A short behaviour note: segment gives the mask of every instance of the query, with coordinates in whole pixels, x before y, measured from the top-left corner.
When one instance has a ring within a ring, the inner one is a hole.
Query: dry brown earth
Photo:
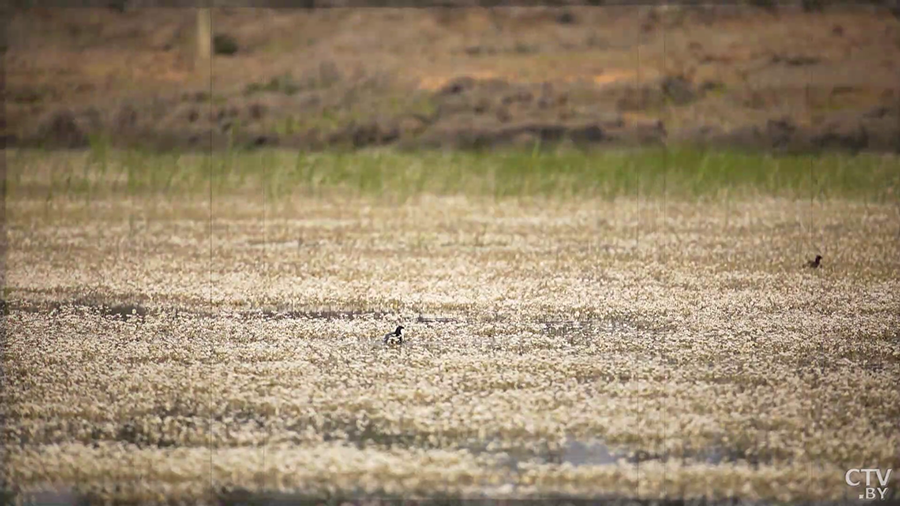
[[[6,65],[7,141],[12,145],[76,147],[107,139],[116,144],[203,149],[233,145],[276,145],[312,148],[378,145],[474,147],[564,142],[580,145],[693,143],[793,150],[830,149],[897,151],[900,137],[900,23],[887,9],[836,7],[810,13],[784,7],[775,11],[749,7],[573,7],[564,8],[348,9],[315,10],[219,9],[213,12],[215,32],[233,37],[239,50],[232,56],[217,55],[209,69],[193,69],[191,51],[195,22],[193,11],[185,9],[32,9],[16,11],[9,22]]]

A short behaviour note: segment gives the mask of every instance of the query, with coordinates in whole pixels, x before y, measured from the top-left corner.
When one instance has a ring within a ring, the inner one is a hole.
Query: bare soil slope
[[[828,149],[896,151],[900,148],[900,22],[886,10],[834,7],[813,14],[784,8],[774,11],[745,7],[624,7],[291,10],[221,9],[213,11],[214,33],[231,37],[238,47],[233,55],[217,55],[209,68],[193,68],[194,10],[141,9],[123,12],[106,9],[29,9],[16,12],[7,25],[6,80],[6,138],[9,144],[80,148],[94,139],[109,139],[113,144],[204,149],[232,145],[276,145],[314,148],[380,145],[474,147],[560,142],[587,145],[693,143],[793,150]]]

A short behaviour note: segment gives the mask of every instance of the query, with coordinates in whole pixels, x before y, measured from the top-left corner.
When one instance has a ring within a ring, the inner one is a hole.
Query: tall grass
[[[690,199],[721,196],[762,195],[801,198],[857,198],[873,201],[896,200],[900,189],[900,156],[866,154],[856,155],[837,154],[780,156],[690,149],[659,149],[592,151],[539,151],[464,152],[373,150],[350,152],[305,153],[282,150],[234,151],[208,155],[118,151],[99,146],[87,152],[16,151],[7,156],[10,195],[87,197],[106,194],[156,194],[178,195],[264,189],[271,198],[335,193],[403,199],[424,193],[494,197],[612,198],[637,195]]]

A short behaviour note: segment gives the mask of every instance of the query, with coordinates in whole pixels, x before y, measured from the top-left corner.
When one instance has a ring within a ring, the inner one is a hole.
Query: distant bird
[[[814,260],[807,261],[806,266],[806,267],[811,268],[819,268],[822,257],[821,255],[817,255]]]
[[[384,339],[384,343],[390,345],[398,345],[402,344],[402,340],[403,338],[402,334],[403,326],[398,326],[395,331],[385,334]]]

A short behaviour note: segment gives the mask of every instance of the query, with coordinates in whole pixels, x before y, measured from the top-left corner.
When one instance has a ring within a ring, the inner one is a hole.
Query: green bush
[[[235,38],[226,34],[218,34],[214,36],[213,45],[214,53],[218,55],[234,55],[238,50],[238,45]]]

